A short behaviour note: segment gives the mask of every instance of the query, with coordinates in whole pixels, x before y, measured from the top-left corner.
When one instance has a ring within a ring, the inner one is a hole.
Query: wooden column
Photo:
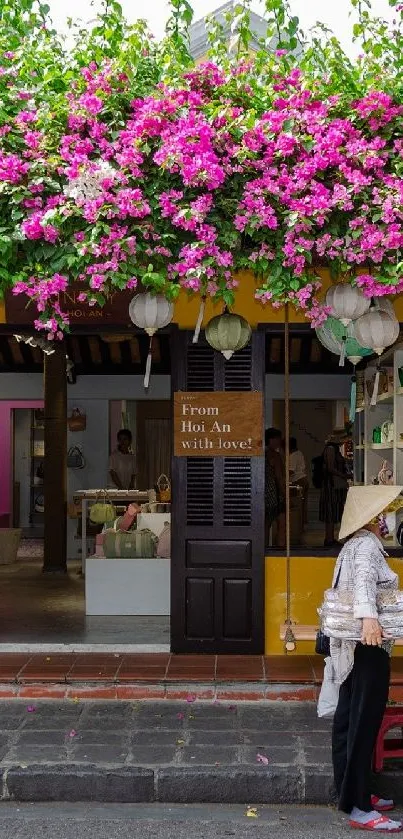
[[[44,360],[45,455],[44,462],[44,501],[45,505],[44,522],[44,573],[67,572],[66,552],[67,476],[67,385],[65,352],[63,344],[51,355],[45,355]]]

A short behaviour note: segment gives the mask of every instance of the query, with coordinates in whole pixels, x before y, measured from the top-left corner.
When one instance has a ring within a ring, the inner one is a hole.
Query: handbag
[[[89,516],[91,522],[95,524],[113,523],[116,518],[116,507],[111,502],[107,493],[104,489],[97,494],[95,503],[90,507]]]
[[[115,529],[106,530],[103,535],[103,541],[104,553],[106,558],[114,559],[118,558],[125,559],[131,559],[154,558],[156,551],[157,537],[148,529],[125,532],[117,530]]]
[[[86,430],[86,415],[80,411],[80,409],[76,408],[72,410],[72,413],[67,421],[68,423],[68,427],[71,432],[78,432]]]
[[[158,558],[170,558],[171,554],[171,525],[167,522],[166,522],[158,540],[157,555]]]
[[[74,469],[83,469],[85,466],[85,459],[81,450],[77,446],[73,446],[68,450],[67,459],[67,467]]]
[[[393,443],[394,437],[394,425],[391,420],[387,420],[382,424],[381,429],[381,442],[385,444]]]
[[[324,656],[325,658],[330,656],[330,637],[324,633],[321,627],[317,632],[316,636],[315,649],[316,654]],[[341,571],[341,564],[339,569],[333,590],[337,589],[339,583]]]
[[[343,640],[360,641],[362,633],[362,619],[354,619],[354,594],[349,591],[340,592],[330,588],[325,593],[323,605],[318,611],[321,618],[321,627],[323,632],[330,637]],[[382,591],[377,594],[376,602],[379,622],[384,632],[385,638],[393,639],[403,637],[403,592],[396,590]]]
[[[169,478],[165,474],[161,474],[157,481],[158,495],[158,500],[163,503],[167,503],[171,501],[171,486]]]
[[[33,453],[34,457],[44,457],[45,455],[45,447],[44,440],[35,440],[33,444]]]
[[[36,497],[34,506],[35,512],[40,513],[44,513],[45,511],[44,501],[44,497],[45,496],[41,495]]]
[[[82,511],[82,506],[80,501],[73,501],[67,503],[67,514],[70,519],[77,519],[81,517]]]
[[[325,658],[325,667],[323,680],[318,700],[317,713],[319,718],[329,718],[333,717],[337,707],[339,698],[340,687],[337,681],[334,666],[330,656]]]

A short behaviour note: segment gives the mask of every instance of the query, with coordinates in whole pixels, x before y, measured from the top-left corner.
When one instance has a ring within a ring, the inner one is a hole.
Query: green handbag
[[[156,554],[157,538],[150,530],[120,531],[113,530],[105,530],[103,544],[105,557],[109,559],[121,558],[126,559],[153,558]]]
[[[107,492],[104,490],[97,494],[95,505],[94,503],[90,508],[89,517],[94,524],[100,524],[113,523],[116,517],[117,513],[115,506],[111,502]]]

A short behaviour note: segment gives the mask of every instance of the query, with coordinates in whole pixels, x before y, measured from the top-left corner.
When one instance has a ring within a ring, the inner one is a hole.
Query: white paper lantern
[[[400,327],[399,323],[395,315],[389,314],[381,309],[373,307],[369,312],[357,320],[354,325],[354,331],[357,340],[361,345],[372,348],[379,356],[388,347],[394,344],[399,337]]]
[[[330,315],[341,321],[344,326],[357,319],[369,311],[370,305],[370,301],[359,288],[347,283],[342,283],[331,286],[328,290],[326,296],[326,304],[331,310]]]
[[[137,294],[132,300],[129,306],[129,316],[133,323],[138,327],[144,329],[146,333],[150,336],[150,342],[145,374],[144,381],[144,387],[148,388],[149,384],[152,360],[152,338],[157,331],[165,327],[171,323],[173,317],[174,309],[173,303],[168,300],[162,295],[153,295],[150,292]]]

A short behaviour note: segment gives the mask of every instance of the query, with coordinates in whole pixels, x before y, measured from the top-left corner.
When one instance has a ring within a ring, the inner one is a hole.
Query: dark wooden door
[[[249,458],[173,458],[172,550],[171,595],[171,646],[174,653],[199,652],[239,654],[263,653],[264,647],[264,456]],[[194,346],[191,334],[177,330],[172,335],[172,391],[263,391],[265,370],[264,333],[254,332],[251,344],[227,361],[203,340]]]

